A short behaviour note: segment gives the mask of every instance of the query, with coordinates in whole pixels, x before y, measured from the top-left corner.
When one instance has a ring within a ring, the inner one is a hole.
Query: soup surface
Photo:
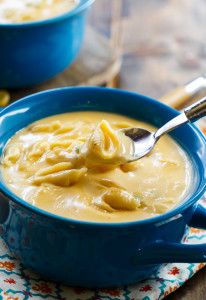
[[[1,165],[1,169],[5,182],[12,191],[20,197],[33,205],[58,215],[75,219],[104,222],[122,222],[148,218],[166,212],[182,201],[188,189],[191,172],[190,162],[182,149],[168,136],[163,137],[158,143],[152,153],[148,156],[132,163],[125,163],[125,153],[130,151],[130,143],[127,137],[123,138],[121,129],[131,127],[140,127],[152,130],[154,128],[149,125],[121,115],[98,112],[75,112],[58,115],[43,119],[16,133],[6,146]]]
[[[80,0],[0,0],[0,23],[11,23],[26,22],[50,18],[64,13],[72,9]]]

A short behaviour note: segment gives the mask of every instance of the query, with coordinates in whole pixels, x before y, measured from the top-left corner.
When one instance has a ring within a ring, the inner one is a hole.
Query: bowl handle
[[[177,262],[182,263],[195,263],[206,262],[206,244],[194,244],[196,245],[177,243],[161,241],[162,240],[154,242],[148,245],[143,249],[139,249],[137,254],[132,260],[133,263],[137,265],[144,264],[157,264]]]
[[[197,228],[206,229],[206,208],[202,205],[200,204],[202,203],[199,203],[196,208],[193,216],[189,224],[189,226]]]
[[[142,264],[156,264],[176,262],[183,263],[193,263],[206,262],[206,243],[198,244],[183,244],[180,242],[166,242],[161,240],[157,240],[156,242],[150,244],[143,248],[138,249],[136,255],[133,260],[134,263],[139,265]],[[206,229],[206,208],[199,204],[196,209],[193,217],[189,225],[190,226],[198,228]]]

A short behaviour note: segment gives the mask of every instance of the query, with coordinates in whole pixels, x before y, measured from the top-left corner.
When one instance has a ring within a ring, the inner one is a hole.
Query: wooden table
[[[182,85],[206,71],[206,0],[200,0],[111,0],[98,0],[94,5],[89,18],[90,24],[104,34],[112,38],[112,45],[120,56],[121,53],[123,60],[119,80],[115,82],[120,88],[137,91],[156,98],[160,97],[175,87]],[[203,269],[192,279],[172,295],[167,298],[171,300],[206,300],[206,269]],[[66,82],[59,77],[44,85],[30,89],[12,92],[12,98],[16,99],[31,92],[53,87],[64,85]]]

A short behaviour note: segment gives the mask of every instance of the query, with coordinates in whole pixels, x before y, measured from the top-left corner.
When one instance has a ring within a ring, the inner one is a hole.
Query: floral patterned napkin
[[[144,281],[132,286],[127,286],[115,289],[110,289],[88,290],[81,288],[73,288],[50,282],[45,281],[36,274],[24,268],[18,260],[13,257],[2,240],[0,238],[0,299],[11,300],[39,300],[43,299],[70,300],[148,300],[158,300],[162,299],[180,287],[199,270],[206,265],[203,263],[196,264],[180,263],[175,263],[165,264],[159,269],[158,273]],[[188,228],[187,232],[183,240],[184,243],[206,243],[206,230],[201,230],[193,228]],[[204,121],[201,121],[200,126],[206,134],[206,126]],[[202,204],[206,207],[206,199],[202,200]]]

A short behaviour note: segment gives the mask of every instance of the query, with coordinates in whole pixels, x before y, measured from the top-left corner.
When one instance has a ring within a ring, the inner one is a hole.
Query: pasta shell
[[[95,178],[96,183],[100,185],[105,188],[112,187],[123,189],[120,185],[109,179],[99,178]]]
[[[67,170],[71,169],[72,165],[70,162],[61,162],[59,163],[54,165],[50,167],[48,167],[38,171],[36,174],[38,176],[43,176],[54,173],[61,171]]]
[[[113,124],[116,128],[120,129],[127,128],[132,128],[133,127],[131,123],[127,122],[114,122]]]
[[[88,166],[96,166],[99,164],[111,163],[112,164],[118,164],[119,158],[120,144],[117,133],[112,129],[110,125],[107,121],[103,120],[97,127],[93,133],[89,140],[86,144],[82,149],[82,151],[84,154],[86,158],[86,162]]]
[[[136,162],[130,162],[132,163],[127,163],[120,166],[120,168],[123,172],[127,173],[128,172],[132,172],[136,170],[137,170],[138,166],[138,163]]]
[[[10,147],[7,152],[4,158],[2,164],[3,162],[3,165],[7,166],[11,166],[11,165],[16,163],[20,157],[21,153],[21,148],[20,146],[16,147],[18,146],[12,146],[14,147]]]
[[[32,181],[33,184],[39,185],[43,183],[50,183],[59,186],[64,187],[68,187],[76,183],[80,180],[82,176],[86,174],[87,170],[86,168],[83,168],[79,169],[75,169],[60,171],[55,173],[51,173],[47,175],[37,176],[36,175]]]
[[[31,159],[38,160],[44,153],[50,149],[50,146],[48,142],[38,142],[34,144],[32,148],[31,152],[28,153],[28,158]]]
[[[61,123],[58,121],[54,121],[48,124],[37,124],[30,127],[30,130],[35,133],[43,132],[47,132],[48,133],[53,132],[61,127]]]
[[[112,188],[106,192],[102,197],[102,200],[107,204],[113,208],[117,210],[136,210],[140,205],[140,201],[136,198],[130,193],[124,190],[123,190],[116,188]]]

